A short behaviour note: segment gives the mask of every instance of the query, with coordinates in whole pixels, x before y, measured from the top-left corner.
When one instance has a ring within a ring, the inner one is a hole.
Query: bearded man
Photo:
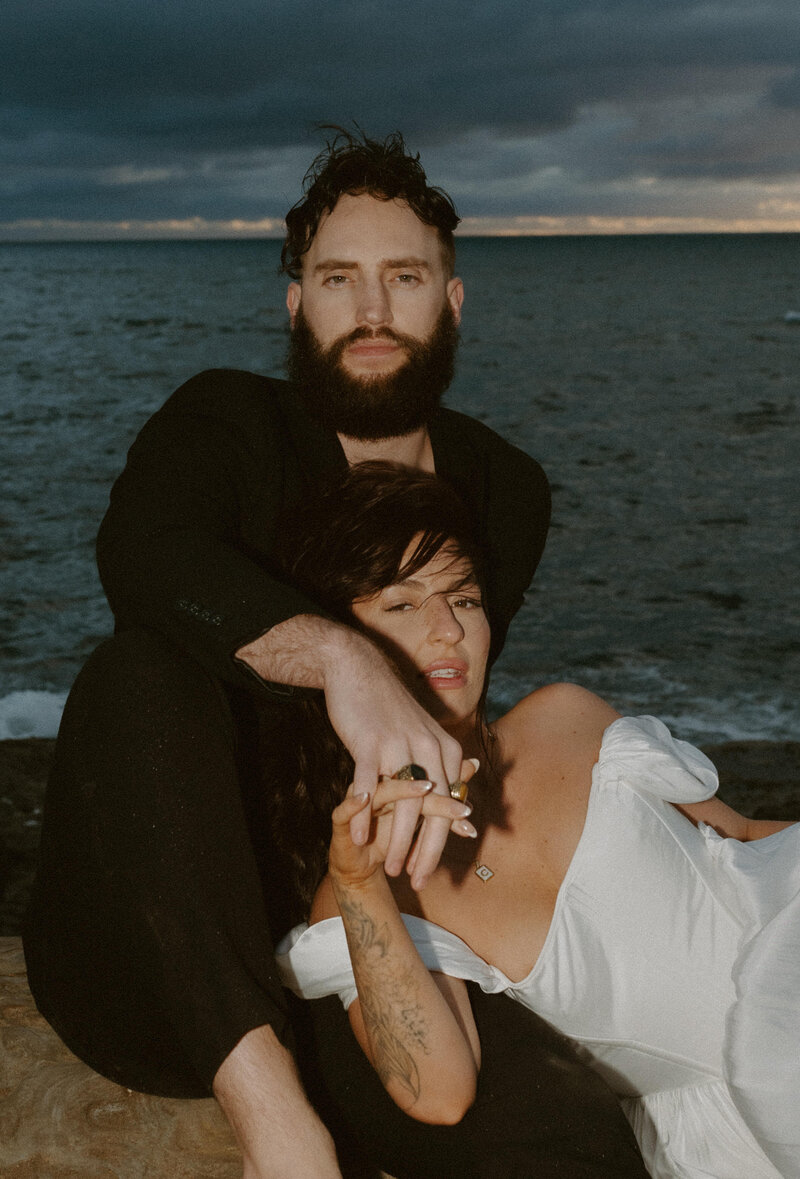
[[[464,285],[453,275],[455,210],[396,134],[383,143],[340,134],[309,170],[303,199],[289,212],[284,257],[291,324],[289,383],[237,371],[207,371],[184,384],[143,428],[113,489],[98,540],[98,568],[116,620],[116,635],[97,650],[77,679],[65,711],[45,808],[40,868],[24,935],[30,984],[41,1010],[73,1051],[98,1071],[129,1088],[175,1097],[216,1096],[239,1138],[247,1179],[333,1179],[378,1164],[398,1175],[642,1175],[627,1127],[608,1092],[520,1008],[503,998],[472,996],[485,1042],[482,1093],[458,1127],[423,1127],[393,1107],[363,1059],[341,1011],[316,1009],[313,1046],[298,1054],[339,1147],[305,1096],[295,1060],[290,1010],[276,973],[270,938],[285,932],[281,887],[272,870],[260,765],[269,752],[271,720],[309,691],[323,690],[331,722],[354,758],[356,789],[374,791],[379,776],[416,762],[443,793],[460,774],[461,750],[407,692],[384,656],[365,636],[330,619],[278,573],[273,550],[281,519],[330,475],[362,459],[390,459],[451,480],[470,510],[489,555],[488,609],[498,650],[541,556],[549,519],[549,488],[540,466],[480,423],[439,406],[451,377]],[[449,835],[447,820],[420,818],[420,804],[409,800],[395,810],[387,872],[399,874],[416,846],[411,885],[423,888]]]

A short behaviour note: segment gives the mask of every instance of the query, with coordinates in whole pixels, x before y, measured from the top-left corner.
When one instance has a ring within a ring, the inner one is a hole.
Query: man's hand
[[[392,777],[401,767],[413,763],[423,767],[436,793],[449,795],[448,784],[458,779],[462,763],[462,747],[442,729],[405,688],[386,656],[367,637],[344,625],[313,615],[300,615],[274,627],[262,637],[236,652],[264,680],[324,690],[330,722],[355,761],[353,793],[374,795],[380,776]],[[449,820],[432,816],[423,820],[409,864],[412,888],[422,889],[437,865],[449,832]],[[387,875],[398,875],[408,861],[422,809],[422,799],[405,798],[395,806],[390,840],[384,867]],[[366,843],[371,815],[367,807],[352,820],[352,834],[355,844]]]

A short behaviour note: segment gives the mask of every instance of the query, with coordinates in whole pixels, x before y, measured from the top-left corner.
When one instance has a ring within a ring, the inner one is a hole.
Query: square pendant
[[[482,881],[487,882],[493,877],[494,873],[492,870],[485,865],[481,864],[477,864],[475,868],[475,873]]]

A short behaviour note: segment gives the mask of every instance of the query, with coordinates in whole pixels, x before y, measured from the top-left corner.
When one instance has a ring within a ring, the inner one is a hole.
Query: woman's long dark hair
[[[479,585],[483,585],[483,560],[467,510],[451,487],[439,478],[391,463],[360,463],[294,511],[281,530],[277,559],[288,577],[334,619],[357,626],[350,609],[354,601],[370,597],[401,578],[414,575],[444,548],[470,563]],[[290,920],[304,919],[327,866],[332,810],[342,800],[353,777],[354,762],[330,725],[322,695],[287,708],[283,732],[270,736],[268,776],[283,785],[270,791],[272,838],[281,858],[281,872],[290,885],[292,899]],[[415,536],[419,541],[410,556],[405,556]]]

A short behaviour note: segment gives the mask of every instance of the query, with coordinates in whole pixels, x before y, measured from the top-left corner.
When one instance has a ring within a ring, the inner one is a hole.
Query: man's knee
[[[139,703],[151,714],[157,706],[171,710],[177,707],[186,710],[189,702],[207,701],[210,706],[225,706],[225,697],[220,685],[188,654],[165,638],[154,632],[142,629],[123,631],[102,642],[90,656],[76,680],[68,703],[74,708],[85,709],[90,702],[96,721],[98,707],[102,710],[121,708],[127,713]]]
[[[131,629],[106,640],[92,653],[75,681],[65,706],[56,749],[56,775],[65,764],[70,770],[102,777],[105,769],[114,774],[124,773],[125,763],[146,767],[152,759],[178,764],[192,748],[216,746],[230,751],[233,743],[233,721],[229,702],[223,686],[187,654],[154,632]]]

